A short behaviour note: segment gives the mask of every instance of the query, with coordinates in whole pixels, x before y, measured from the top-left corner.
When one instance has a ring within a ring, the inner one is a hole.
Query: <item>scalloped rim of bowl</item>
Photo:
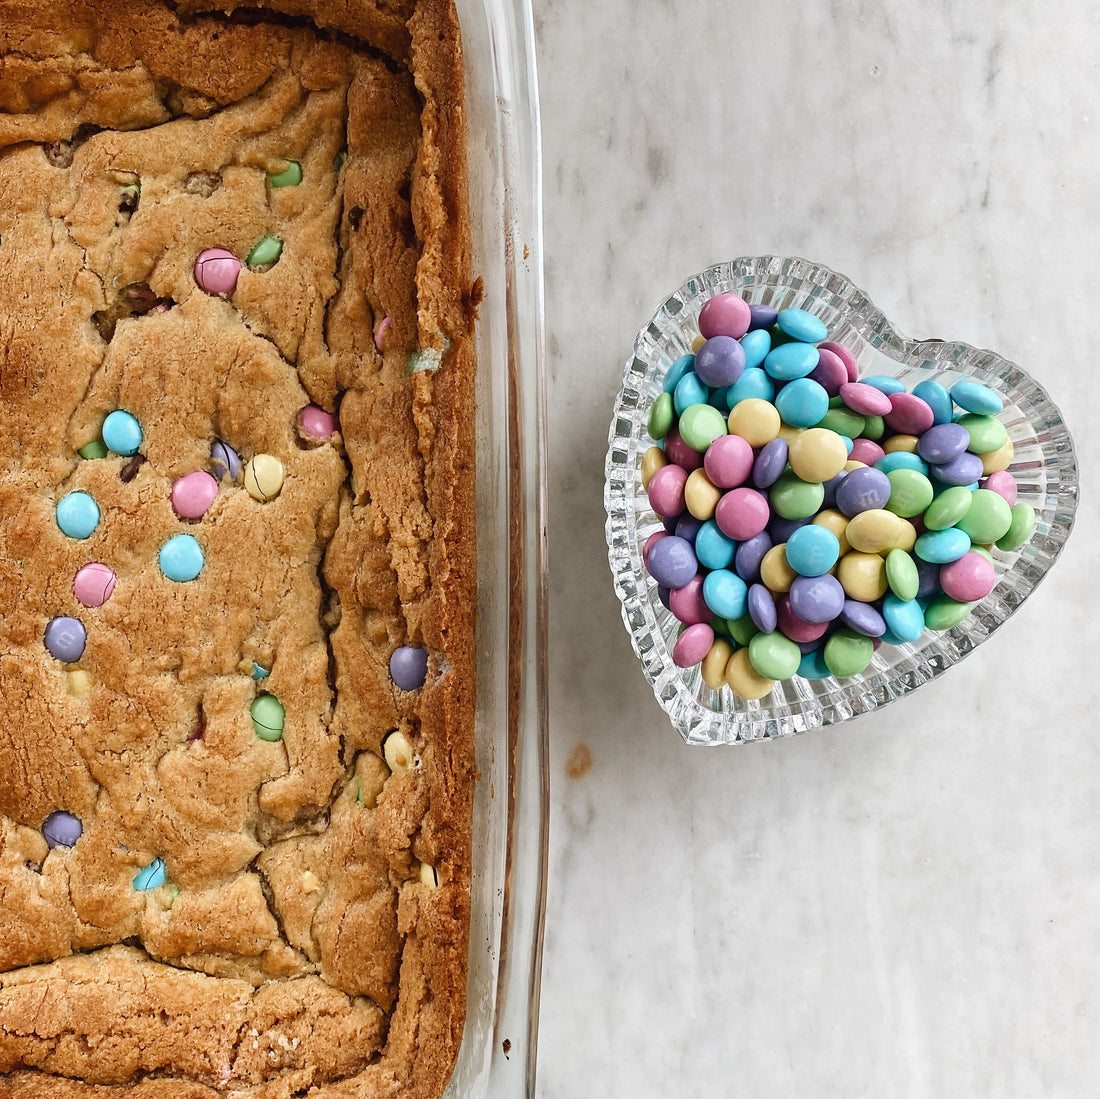
[[[733,744],[792,735],[853,718],[901,698],[955,666],[1005,622],[1040,583],[1060,553],[1072,529],[1078,494],[1077,460],[1068,427],[1044,388],[1018,365],[989,350],[954,341],[903,337],[853,281],[825,266],[797,257],[743,257],[711,267],[685,281],[658,309],[638,334],[615,402],[605,463],[604,495],[608,557],[623,618],[635,652],[658,701],[687,744]],[[829,338],[850,348],[859,358],[861,377],[873,373],[899,377],[910,387],[927,376],[949,385],[964,377],[990,384],[1005,400],[1004,422],[1016,449],[1011,469],[1018,482],[1019,498],[1036,508],[1037,528],[1026,546],[1009,554],[994,550],[998,581],[992,593],[974,606],[969,616],[948,632],[926,632],[916,644],[880,647],[867,672],[842,680],[786,679],[761,701],[743,701],[726,686],[716,693],[703,685],[699,668],[679,669],[671,663],[671,646],[678,624],[657,598],[655,583],[645,570],[640,551],[646,537],[661,526],[641,487],[640,458],[653,443],[646,431],[647,413],[670,363],[690,349],[700,307],[710,296],[727,290],[778,308],[795,305],[821,316],[829,326]]]

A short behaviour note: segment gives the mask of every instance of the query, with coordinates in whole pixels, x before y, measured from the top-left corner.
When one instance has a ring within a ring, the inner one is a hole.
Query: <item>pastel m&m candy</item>
[[[70,492],[58,502],[55,512],[57,524],[60,530],[69,537],[80,540],[88,538],[97,528],[100,518],[100,510],[94,498],[88,493],[81,491]]]
[[[198,519],[202,517],[214,501],[218,493],[218,482],[211,474],[204,471],[195,471],[179,478],[173,483],[170,493],[170,497],[173,508],[180,517],[188,519]]]
[[[135,455],[138,451],[143,440],[143,434],[139,421],[129,412],[122,410],[115,410],[105,418],[102,429],[102,439],[107,448],[114,453],[128,457]]]
[[[298,418],[299,427],[303,435],[312,440],[327,441],[338,429],[338,422],[336,416],[313,404],[304,406],[300,411]]]
[[[421,646],[406,646],[397,647],[390,656],[389,669],[391,678],[396,686],[405,691],[419,690],[425,683],[427,674],[428,656],[427,650]]]
[[[84,607],[95,608],[100,607],[109,600],[116,586],[116,575],[110,567],[100,562],[92,562],[81,567],[76,573],[73,583],[73,594]]]
[[[241,262],[232,252],[220,247],[205,249],[197,258],[194,267],[195,281],[202,290],[214,296],[231,294],[235,290],[241,268]]]
[[[50,620],[45,629],[43,639],[45,647],[52,657],[63,663],[74,663],[79,661],[85,650],[87,635],[85,627],[78,619],[68,616],[59,616]]]
[[[175,582],[188,582],[196,579],[204,567],[205,559],[203,551],[197,540],[191,534],[178,534],[169,539],[158,552],[158,562],[165,577]]]
[[[285,723],[285,709],[280,701],[272,694],[262,693],[253,700],[250,707],[250,713],[254,731],[257,737],[268,742],[276,742],[282,739]]]

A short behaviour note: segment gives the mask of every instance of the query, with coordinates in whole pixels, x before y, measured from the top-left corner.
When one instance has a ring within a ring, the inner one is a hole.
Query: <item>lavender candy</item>
[[[655,542],[649,550],[648,569],[658,584],[674,589],[680,588],[687,584],[698,572],[698,561],[691,543],[682,537],[671,535]]]
[[[842,622],[856,632],[871,637],[881,637],[886,631],[886,624],[885,620],[878,610],[870,604],[852,599],[845,599],[840,616]]]
[[[58,810],[49,814],[40,828],[50,850],[57,847],[69,848],[73,847],[82,834],[82,825],[80,820],[72,814],[63,810]]]
[[[942,465],[962,455],[969,446],[970,438],[966,428],[957,423],[945,423],[932,426],[921,435],[917,444],[917,454],[929,464]]]
[[[777,612],[773,595],[767,587],[761,583],[753,583],[748,590],[747,605],[749,615],[754,625],[763,633],[773,633],[777,627]]]
[[[391,678],[397,687],[403,690],[412,691],[420,689],[426,680],[428,655],[425,648],[418,646],[400,646],[391,655],[389,666]]]
[[[763,490],[768,488],[777,481],[786,467],[788,456],[788,444],[785,439],[778,437],[764,444],[757,455],[752,468],[752,483],[758,489]]]
[[[87,636],[85,628],[78,619],[67,616],[54,617],[47,625],[44,634],[44,643],[46,648],[54,658],[64,663],[74,663],[80,660],[85,648]]]
[[[758,582],[760,578],[760,568],[764,557],[773,546],[773,541],[770,535],[764,531],[742,542],[738,546],[735,554],[734,567],[737,573],[746,583],[751,584]]]
[[[941,483],[953,486],[966,486],[978,481],[983,473],[982,460],[978,455],[965,451],[956,457],[942,464],[931,466],[929,472],[930,476]]]
[[[764,304],[751,304],[750,309],[750,320],[749,331],[760,329],[768,329],[775,323],[778,316],[778,310]]]
[[[233,448],[218,438],[211,447],[211,466],[214,477],[219,481],[228,476],[230,480],[235,482],[239,477],[241,466],[238,454]]]
[[[832,621],[838,617],[843,609],[845,598],[844,589],[836,578],[827,573],[819,576],[797,576],[791,584],[790,593],[791,607],[798,617],[809,623],[816,624]]]
[[[862,512],[884,508],[890,497],[891,491],[891,482],[885,473],[872,467],[862,467],[851,471],[836,488],[835,499],[837,508],[845,515],[851,518]]]

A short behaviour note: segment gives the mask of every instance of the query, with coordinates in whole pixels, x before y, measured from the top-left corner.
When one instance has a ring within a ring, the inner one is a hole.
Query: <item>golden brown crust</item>
[[[0,500],[0,1074],[0,1097],[281,1098],[312,1089],[330,1095],[437,1097],[454,1065],[465,1012],[473,745],[473,309],[465,196],[465,125],[458,31],[451,0],[69,1],[0,0]],[[213,438],[283,462],[283,491],[266,503],[227,481],[201,521],[181,521],[169,503],[173,479],[208,465]],[[284,241],[275,266],[243,271],[230,298],[203,294],[192,274],[198,252],[219,245],[243,258],[264,234]],[[133,412],[144,428],[140,467],[119,456],[84,460],[76,454],[115,407]],[[197,580],[174,584],[157,567],[158,547],[181,531],[198,537],[206,562]],[[96,497],[101,523],[86,541],[65,537],[54,520],[57,500],[76,489]],[[89,639],[78,665],[63,665],[44,649],[44,627],[55,614],[80,617]],[[71,591],[73,573],[88,561],[110,562],[119,583],[102,608],[82,608]],[[428,649],[429,677],[419,692],[396,689],[387,662],[399,644]],[[284,703],[287,727],[276,743],[255,736],[248,707],[260,689]],[[339,434],[322,444],[297,430],[297,411],[308,402],[339,412]],[[75,847],[47,849],[40,825],[58,808],[79,816],[85,829]],[[409,740],[416,765],[390,773],[381,746],[393,729]],[[133,878],[156,857],[164,861],[169,883],[141,892]],[[302,184],[273,190],[265,180],[292,159],[302,163]],[[251,676],[254,660],[271,671],[259,688]]]

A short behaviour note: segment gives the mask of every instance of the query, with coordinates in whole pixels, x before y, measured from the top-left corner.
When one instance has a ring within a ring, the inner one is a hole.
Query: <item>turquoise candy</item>
[[[714,520],[710,519],[703,523],[696,535],[694,543],[695,554],[700,564],[709,570],[726,569],[733,563],[738,543],[726,536],[719,528]]]
[[[1003,410],[1003,401],[999,394],[989,387],[973,381],[960,381],[953,386],[950,392],[951,397],[958,406],[968,412],[982,415],[995,416]]]
[[[925,476],[928,476],[928,465],[915,453],[903,451],[895,451],[885,455],[874,463],[874,468],[886,474],[902,469],[915,471]]]
[[[771,402],[775,394],[775,386],[771,377],[761,368],[751,367],[744,370],[740,378],[727,389],[727,401],[731,409],[739,402],[748,399],[760,399]]]
[[[809,378],[801,378],[792,381],[785,385],[775,398],[775,406],[784,422],[795,427],[808,428],[817,425],[829,410],[829,399],[826,390],[817,382]]]
[[[781,310],[778,314],[776,322],[780,329],[795,340],[813,344],[825,340],[828,334],[828,330],[824,321],[804,309],[791,307]]]
[[[116,454],[129,457],[137,454],[143,439],[143,433],[137,418],[130,413],[123,410],[115,410],[108,415],[104,421],[102,429],[102,439],[108,449]]]
[[[915,599],[903,600],[891,592],[884,597],[881,613],[891,634],[903,641],[913,642],[919,639],[925,628],[924,615],[921,606]]]
[[[196,579],[204,565],[204,553],[197,540],[191,534],[181,534],[171,537],[161,548],[157,557],[162,571],[167,578],[176,582],[187,582]]]
[[[745,369],[758,368],[763,364],[772,347],[772,341],[770,333],[765,329],[755,329],[741,338],[740,342],[745,354]]]
[[[971,539],[966,533],[956,527],[949,527],[942,530],[925,532],[917,538],[914,547],[915,555],[926,562],[934,564],[946,564],[963,556],[971,548]]]
[[[150,864],[138,871],[133,880],[133,888],[138,891],[149,891],[167,883],[167,875],[165,865],[162,859],[157,856]]]
[[[675,360],[669,368],[663,380],[663,390],[667,393],[672,393],[679,382],[694,366],[694,354],[686,354]]]
[[[714,614],[727,619],[739,618],[747,610],[747,586],[741,578],[727,569],[720,569],[710,572],[705,578],[703,584],[703,598],[708,607]]]
[[[915,386],[912,390],[913,394],[925,402],[932,410],[935,424],[943,424],[952,422],[954,410],[952,399],[947,389],[941,384],[931,379],[926,379]]]
[[[797,674],[803,678],[814,680],[829,678],[832,674],[825,662],[824,653],[824,647],[820,648],[803,655],[800,661]]]
[[[906,392],[906,385],[897,378],[883,375],[871,375],[858,379],[863,383],[874,387],[887,394],[897,394]]]
[[[673,404],[676,415],[682,415],[685,409],[695,404],[704,404],[708,402],[709,394],[709,389],[693,371],[684,375],[674,388],[673,395]]]
[[[804,377],[810,374],[819,363],[819,351],[813,344],[794,341],[774,348],[769,352],[764,361],[764,369],[774,379],[786,381]]]
[[[100,519],[100,510],[94,498],[86,492],[76,491],[68,494],[59,501],[56,507],[56,521],[61,531],[69,537],[80,540],[88,538],[97,527]]]

